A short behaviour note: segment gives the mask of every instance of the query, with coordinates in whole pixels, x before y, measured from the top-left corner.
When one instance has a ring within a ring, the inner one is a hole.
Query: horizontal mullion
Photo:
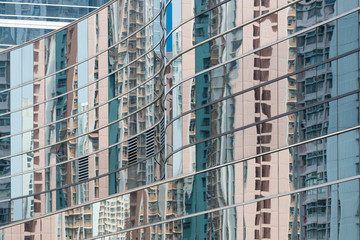
[[[321,184],[315,186],[307,187],[302,189],[294,190],[284,193],[275,194],[270,196],[262,197],[251,200],[248,200],[240,203],[236,203],[229,205],[211,209],[194,213],[188,214],[182,216],[171,218],[153,223],[146,224],[121,230],[121,231],[109,233],[88,238],[85,240],[97,240],[97,239],[110,237],[115,235],[151,227],[172,222],[183,220],[190,218],[213,213],[224,210],[235,208],[252,204],[260,202],[265,200],[269,200],[277,198],[285,197],[293,194],[297,194],[311,190],[313,190],[331,186],[360,179],[360,175],[350,177],[339,180],[334,181]]]
[[[111,174],[116,173],[134,166],[141,163],[146,162],[144,161],[149,160],[161,152],[161,150],[154,154],[133,164],[125,166],[120,169],[114,170],[110,172],[94,177],[85,181],[82,181],[76,182],[59,187],[51,189],[36,193],[21,196],[13,198],[5,199],[0,200],[0,204],[2,202],[6,202],[29,197],[36,196],[50,192],[52,192],[65,189],[74,186],[92,181],[98,179],[109,176]],[[318,141],[318,139],[316,140],[310,139],[307,141],[297,142],[298,146],[294,146],[296,147],[300,147],[299,146],[308,144],[312,142]],[[257,157],[253,156],[255,157],[245,157],[243,161],[241,162],[245,162],[254,160]],[[262,156],[271,154],[273,154],[268,151],[262,153],[261,152]],[[270,151],[282,152],[276,150],[283,147],[279,147],[276,149]],[[161,120],[157,123],[157,124],[161,123]],[[13,177],[13,175],[11,176],[6,176],[9,177]],[[145,131],[142,133],[146,133]],[[119,144],[121,143],[116,143]],[[288,146],[283,146],[286,147]],[[289,149],[284,149],[287,150]],[[205,170],[207,169],[202,169]]]
[[[59,144],[68,142],[69,141],[74,140],[80,137],[86,136],[92,133],[97,131],[108,127],[111,125],[115,124],[132,116],[151,106],[157,102],[160,101],[164,93],[162,92],[155,100],[147,104],[133,112],[129,114],[124,117],[119,118],[103,126],[96,129],[94,129],[89,132],[84,133],[79,135],[78,136],[69,138],[55,143],[47,145],[34,149],[6,156],[0,157],[0,160],[2,160],[14,157],[23,155],[29,153],[55,146]]]
[[[12,198],[4,199],[0,199],[0,203],[6,202],[13,201],[26,198],[38,196],[48,193],[57,192],[55,191],[65,190],[71,187],[74,187],[83,184],[89,183],[92,181],[107,177],[110,175],[115,174],[133,167],[143,163],[147,161],[148,160],[150,160],[160,154],[161,154],[164,147],[162,147],[161,150],[154,153],[150,156],[145,158],[146,159],[140,159],[140,161],[135,162],[128,165],[112,171],[102,174],[101,175],[76,182],[64,185],[63,186],[50,189],[40,192],[24,195]],[[78,176],[80,177],[81,175],[79,172]],[[89,175],[88,172],[85,174]]]
[[[194,49],[200,46],[210,42],[222,36],[232,32],[233,31],[240,29],[250,24],[260,20],[265,17],[269,16],[286,8],[296,4],[297,3],[302,1],[304,0],[296,0],[283,6],[268,12],[264,14],[250,20],[237,26],[225,31],[224,32],[209,38],[208,39],[196,44],[191,47],[187,49],[182,51],[170,60],[166,65],[167,68],[173,61],[174,61],[181,56]]]
[[[6,176],[4,176],[0,177],[0,180],[19,176],[49,169],[53,167],[59,167],[64,164],[73,163],[71,162],[82,160],[83,158],[92,156],[104,151],[108,150],[113,147],[117,147],[118,145],[123,144],[127,142],[137,138],[139,136],[146,133],[147,130],[144,130],[135,135],[132,136],[125,140],[120,141],[110,145],[106,147],[87,154],[79,157],[73,158],[59,162],[55,164],[46,166],[17,173]],[[135,164],[131,165],[130,164],[128,165],[123,167],[98,176],[99,177],[94,177],[94,179],[101,177],[107,176],[113,173],[126,169],[135,165]],[[154,156],[150,156],[143,159],[138,160],[136,164],[143,162],[153,157]],[[155,128],[161,124],[162,120],[160,120],[155,124],[150,128]],[[82,183],[80,182],[76,183],[75,183],[68,185],[71,186]],[[161,152],[162,151],[159,151],[154,154],[155,155]]]
[[[340,134],[360,129],[360,125],[354,127],[339,131],[329,134],[308,140],[298,143],[293,144],[263,153],[258,154],[248,157],[221,164],[205,169],[190,173],[185,174],[156,182],[119,193],[109,196],[101,198],[74,206],[55,211],[41,216],[34,217],[30,219],[18,221],[4,226],[0,226],[0,230],[13,226],[47,217],[85,206],[107,200],[142,190],[149,188],[155,187],[160,185],[185,178],[192,177],[199,174],[229,166],[242,162],[266,155],[282,151],[308,143],[330,137],[340,135]],[[360,175],[335,181],[304,188],[290,192],[286,193],[278,194],[280,196],[286,194],[299,192],[330,185],[334,182],[340,182],[345,181],[348,179],[355,179],[360,178]],[[252,201],[259,200],[256,199]]]
[[[86,110],[58,120],[31,129],[8,135],[0,137],[0,140],[11,137],[29,132],[50,126],[51,125],[64,121],[89,112],[95,109],[97,109],[107,104],[128,94],[149,82],[155,79],[161,72],[162,66],[158,72],[157,72],[142,83],[134,87],[126,92],[93,107]],[[109,73],[97,80],[87,84],[75,89],[73,89],[67,92],[47,100],[39,102],[35,104],[19,109],[6,113],[0,114],[0,117],[8,115],[25,109],[30,108],[41,105],[41,104],[49,102],[61,97],[66,96],[71,93],[73,93],[79,90],[87,87],[93,84],[99,83],[102,80],[107,80],[109,76],[117,73],[129,65],[134,63],[147,54],[147,52],[125,66],[113,71],[114,72]],[[157,46],[152,47],[155,49]]]
[[[166,97],[172,90],[183,83],[192,79],[198,76],[211,71],[221,66],[223,66],[230,63],[243,58],[250,55],[260,51],[287,40],[289,40],[310,30],[315,29],[318,27],[328,23],[346,16],[352,13],[356,12],[360,10],[360,6],[356,8],[351,10],[324,21],[320,23],[316,24],[290,35],[287,36],[265,45],[261,47],[255,49],[236,57],[219,64],[213,66],[194,74],[191,76],[185,78],[180,81],[172,86],[171,87],[166,93]],[[200,43],[198,44],[191,47],[189,51],[197,47]],[[173,59],[170,62],[165,65],[165,69],[166,68],[172,63]],[[215,36],[213,37],[217,38],[221,36],[224,35],[223,33]],[[202,43],[206,42],[207,40],[203,41]],[[186,52],[189,50],[186,50],[182,52]]]
[[[162,37],[158,42],[147,51],[133,60],[129,62],[117,69],[116,69],[102,77],[94,81],[88,83],[84,85],[70,90],[64,93],[45,100],[40,102],[23,107],[22,108],[13,110],[5,113],[0,113],[0,117],[27,109],[55,100],[61,97],[67,96],[67,95],[90,86],[98,83],[102,80],[107,80],[107,76],[108,77],[122,70],[135,63],[142,58],[146,57],[148,54],[153,52],[162,42],[164,37]],[[138,87],[137,86],[133,88],[134,90]],[[86,114],[87,111],[82,112]],[[55,123],[57,121],[55,121],[51,123]],[[2,94],[1,91],[0,94]]]
[[[175,150],[174,150],[169,154],[167,154],[165,162],[166,161],[167,162],[169,158],[175,154],[176,153],[188,148],[204,142],[218,138],[224,136],[253,127],[260,124],[265,123],[282,118],[283,117],[296,113],[298,113],[312,107],[323,105],[325,103],[327,103],[341,99],[345,97],[360,93],[360,89],[358,89],[353,91],[333,97],[313,104],[290,111],[262,120],[243,126],[227,131],[221,133],[207,138],[202,139],[197,141],[183,146]],[[307,141],[303,141],[299,143],[302,143]]]
[[[45,167],[26,171],[20,173],[14,174],[10,176],[0,177],[0,180],[3,179],[11,177],[18,176],[25,174],[35,172],[33,171],[38,171],[46,169],[52,167],[58,166],[62,164],[68,163],[73,161],[81,159],[85,157],[93,155],[108,149],[124,142],[134,140],[132,139],[148,131],[148,129],[145,129],[145,130],[135,135],[130,137],[126,140],[124,140],[120,142],[118,142],[107,147],[85,155],[67,160],[60,163],[59,163]],[[152,126],[155,127],[162,121],[160,121],[154,125]]]
[[[320,66],[337,60],[348,56],[352,54],[357,53],[360,51],[360,47],[336,56],[315,64],[307,66],[301,69],[295,71],[273,79],[259,84],[255,86],[248,88],[227,96],[218,99],[207,103],[182,113],[173,118],[167,123],[166,128],[175,121],[184,116],[190,113],[192,113],[198,110],[212,105],[235,97],[246,93],[255,90],[255,89],[275,83],[287,78],[307,71]]]
[[[0,94],[6,92],[10,91],[14,89],[20,88],[27,85],[32,84],[62,72],[86,62],[104,53],[120,44],[124,42],[135,35],[139,32],[143,30],[148,26],[154,22],[160,16],[162,12],[160,8],[159,14],[158,12],[151,20],[141,27],[129,35],[103,50],[81,61],[75,63],[62,69],[52,73],[25,83],[19,85],[12,88],[9,88],[5,90],[0,90]],[[5,49],[4,51],[0,51],[0,54],[4,54],[12,51],[16,49],[33,43],[47,37],[55,35],[55,33],[56,33],[64,29],[62,27],[61,29],[33,40],[29,42],[25,43],[21,45],[17,45],[15,48]],[[82,20],[84,19],[82,17],[81,19],[66,26],[65,30],[66,29],[70,27],[74,24],[76,24]],[[117,2],[117,0],[112,0],[112,3],[108,5],[110,5],[113,3]],[[97,10],[96,10],[91,13],[91,14],[95,15]],[[169,0],[169,4],[171,1],[173,0]]]
[[[191,17],[183,21],[177,25],[166,35],[165,40],[167,40],[171,35],[171,34],[183,25],[188,22],[200,16],[205,13],[210,11],[223,5],[227,3],[233,0],[225,0],[221,2],[210,8],[206,9],[199,13],[194,16]]]

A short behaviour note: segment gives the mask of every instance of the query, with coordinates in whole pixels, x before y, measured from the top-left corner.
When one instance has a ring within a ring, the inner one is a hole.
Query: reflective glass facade
[[[319,239],[360,239],[360,168],[359,121],[360,63],[359,0],[353,0],[273,0],[236,0],[214,1],[174,0],[170,1],[116,0],[108,3],[86,18],[49,35],[0,54],[0,239],[270,239],[312,240]]]
[[[4,1],[0,1],[0,48],[5,48],[21,44],[34,39],[61,27],[87,14],[107,2],[109,0],[36,0],[6,0]]]

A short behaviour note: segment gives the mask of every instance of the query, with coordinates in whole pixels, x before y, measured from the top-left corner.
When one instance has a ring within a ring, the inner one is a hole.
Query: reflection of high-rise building
[[[98,230],[100,235],[111,232],[117,232],[121,230],[125,229],[125,222],[129,215],[129,210],[130,208],[129,203],[129,199],[125,197],[120,197],[118,198],[112,199],[108,201],[100,203],[99,216],[99,228]],[[121,240],[125,240],[125,233],[117,236]]]
[[[358,81],[356,76],[358,71],[358,57],[351,55],[337,61],[333,61],[323,64],[297,75],[297,82],[298,94],[297,103],[299,107],[308,108],[297,115],[298,121],[298,140],[301,141],[314,138],[343,129],[357,122],[353,115],[358,115],[358,101],[356,95],[351,95],[330,101],[328,100],[345,93],[347,91],[358,88]],[[349,221],[358,222],[358,207],[351,215],[350,205],[358,206],[358,182],[344,184],[336,189],[322,188],[307,191],[305,196],[299,200],[300,206],[301,237],[309,239],[349,239],[357,237],[358,232],[347,231],[351,224],[345,222]],[[357,133],[350,132],[345,140],[341,137],[334,137],[309,143],[296,149],[297,180],[300,187],[307,187],[343,178],[352,174],[359,174],[357,168],[359,160],[357,154],[358,150],[354,149],[346,153],[342,149],[343,140],[349,147],[358,148]],[[298,69],[325,61],[349,50],[353,41],[358,41],[358,37],[347,34],[351,31],[358,32],[359,23],[355,20],[358,14],[351,14],[336,21],[329,21],[325,24],[297,36],[296,41],[297,45],[296,64]],[[338,14],[347,10],[339,1],[319,1],[308,3],[299,3],[296,7],[296,28],[304,29],[332,18]],[[353,187],[352,193],[355,197],[351,199],[347,195],[347,187]],[[348,165],[354,171],[344,169],[343,164]],[[344,25],[347,32],[342,31]],[[344,222],[338,226],[336,222]],[[323,102],[322,104],[312,105]]]
[[[288,239],[299,239],[299,235],[300,231],[299,222],[300,219],[299,214],[299,200],[296,195],[295,195],[290,198],[290,213],[289,222]],[[288,84],[287,101],[287,112],[295,109],[297,101],[296,92],[297,88],[296,83],[296,75],[294,76],[289,76],[287,86]],[[295,71],[295,63],[297,50],[296,45],[296,37],[294,37],[289,39],[288,44],[288,72],[289,74]],[[296,133],[297,124],[297,119],[295,119],[296,114],[289,114],[288,117],[288,144],[295,144],[298,140],[298,136]],[[294,190],[294,183],[295,185],[294,176],[294,161],[295,153],[293,148],[289,148],[289,184],[290,190]],[[296,6],[289,8],[287,20],[287,25],[288,33],[292,35],[295,31],[296,21]]]
[[[326,188],[322,188],[308,191],[305,197],[298,199],[300,209],[301,233],[302,238],[312,239],[317,238],[324,239],[328,239],[330,235],[331,198],[330,193]],[[312,142],[300,148],[294,149],[293,158],[296,162],[294,166],[297,172],[295,175],[296,180],[301,187],[307,187],[327,181],[327,141],[323,140],[319,140],[315,144]],[[296,68],[299,69],[328,59],[332,41],[335,22],[330,22],[312,30],[296,36],[296,49],[290,50],[290,54],[295,55],[296,61]],[[296,102],[298,107],[304,107],[331,98],[332,78],[333,74],[331,64],[324,64],[308,71],[296,75],[297,89],[297,97]],[[299,124],[295,127],[298,127],[297,136],[293,136],[295,142],[317,137],[328,133],[329,119],[329,103],[324,103],[310,108],[298,114],[294,114],[294,117]],[[320,1],[312,3],[300,3],[296,5],[296,22],[295,24],[297,29],[305,29],[319,22],[329,19],[334,16],[334,2],[324,1]]]
[[[1,106],[0,119],[9,119],[1,129],[0,143],[9,148],[0,154],[3,172],[0,176],[1,214],[0,239],[267,239],[311,240],[316,239],[359,239],[359,100],[359,1],[295,1],[191,0],[171,1],[113,0],[85,18],[49,35],[5,52],[0,57],[1,96],[5,105]]]

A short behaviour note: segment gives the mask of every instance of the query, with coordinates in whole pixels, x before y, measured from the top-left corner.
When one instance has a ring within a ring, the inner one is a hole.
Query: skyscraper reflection
[[[5,187],[0,202],[3,211],[2,238],[13,239],[294,239],[359,239],[359,117],[359,52],[359,7],[357,2],[317,1],[211,1],[174,0],[166,2],[128,0],[111,2],[88,18],[42,39],[1,55],[4,87],[0,94],[10,94],[10,102],[0,117],[10,115],[9,130],[1,128],[0,142],[9,141],[9,151],[0,156],[0,162],[9,163],[0,179]],[[18,61],[22,71],[16,71]]]

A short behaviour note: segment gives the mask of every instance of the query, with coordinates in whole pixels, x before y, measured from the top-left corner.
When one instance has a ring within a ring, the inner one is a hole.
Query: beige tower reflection
[[[295,240],[299,239],[300,235],[300,226],[299,201],[295,195],[292,195],[290,201],[290,211],[289,226],[288,239]],[[287,105],[287,112],[296,108],[297,98],[296,94],[297,90],[296,79],[296,75],[288,77],[288,83]],[[295,62],[297,50],[296,47],[296,37],[292,37],[288,42],[289,46],[288,53],[288,73],[291,73],[295,71]],[[288,145],[298,142],[298,136],[295,131],[296,121],[295,116],[295,114],[288,115]],[[296,21],[296,10],[295,6],[290,7],[288,11],[287,26],[288,24],[288,33],[292,35],[295,31]],[[296,157],[294,153],[294,149],[290,149],[289,156],[289,181],[290,191],[294,190],[294,157]]]
[[[265,155],[244,163],[244,201],[270,196],[289,190],[289,154],[287,150],[277,153]],[[290,205],[290,199],[285,197],[280,199],[274,198],[258,202],[254,204],[244,206],[244,226],[246,226],[246,236],[250,239],[282,239],[287,238],[288,232]],[[243,61],[243,87],[246,89],[273,79],[287,73],[287,61],[288,43],[280,43],[257,52]],[[280,81],[275,84],[270,84],[245,94],[243,98],[243,117],[244,125],[250,124],[254,121],[261,121],[277,115],[286,111],[287,82]],[[287,118],[281,118],[276,120],[266,122],[244,130],[244,156],[260,154],[287,144]],[[287,35],[287,8],[286,11],[281,11],[264,18],[245,27],[243,33],[243,51],[247,52],[275,41]],[[244,13],[244,18],[249,19],[259,16],[286,4],[288,1],[266,1],[243,1]]]
[[[221,207],[227,190],[222,187],[221,178],[225,178],[230,187],[234,183],[234,199],[227,198],[228,203],[245,201],[272,195],[289,190],[289,153],[285,151],[278,154],[267,155],[229,168],[224,172],[216,172],[207,175],[207,203],[209,207]],[[234,93],[249,88],[287,73],[287,54],[288,48],[287,43],[271,47],[238,61],[238,67],[234,73],[229,73],[225,66],[210,72],[210,87],[209,96],[212,101],[226,95],[227,91]],[[286,111],[287,84],[284,81],[257,89],[220,105],[216,105],[211,112],[211,135],[216,135],[235,127],[230,125],[232,117],[238,127],[269,118]],[[221,161],[230,161],[265,152],[287,144],[287,119],[282,119],[265,123],[211,142],[212,148],[208,150],[207,167],[221,163]],[[236,209],[236,238],[240,239],[245,233],[247,238],[254,239],[276,239],[287,237],[289,221],[290,200],[283,197],[281,201],[277,199],[263,201],[256,204]],[[234,47],[239,39],[236,32],[226,37],[226,41],[215,40],[210,44],[211,50],[210,65],[215,65],[221,62],[223,54],[229,54],[228,59],[237,54],[245,53],[259,47],[277,40],[287,34],[287,12],[280,12],[245,27],[242,38],[242,45],[239,51]],[[196,80],[189,80],[173,90],[169,96],[169,116],[176,116],[194,107],[196,99],[195,92]],[[260,1],[250,2],[238,1],[234,22],[238,25],[287,3],[285,0],[280,2]],[[181,145],[192,143],[196,138],[195,111],[174,122],[167,130],[168,143],[176,149],[175,145],[180,137],[177,129],[182,128]],[[195,56],[195,51],[190,51],[181,57],[181,66],[175,60],[172,64],[173,69],[169,69],[168,88],[182,79],[194,74]],[[196,165],[195,157],[195,147],[189,147],[169,158],[174,167],[181,158],[181,173],[193,172]],[[220,7],[209,14],[212,21],[210,28],[212,34],[221,33],[216,29],[224,24],[220,16],[233,16],[225,13],[225,8]],[[220,238],[228,225],[221,213],[211,216],[214,224],[209,224],[208,231],[214,231]],[[189,23],[181,27],[181,51],[191,47],[192,27]],[[182,196],[191,193],[193,181],[190,177],[178,186],[183,192]],[[183,8],[193,7],[191,2],[182,1]],[[188,19],[189,11],[182,11],[182,20]],[[225,147],[225,139],[233,143]],[[221,160],[221,154],[227,155],[225,159]],[[173,172],[177,173],[178,169],[172,168]],[[232,44],[233,48],[229,47],[226,42]],[[224,81],[225,75],[230,80]],[[225,154],[226,149],[231,154]],[[224,51],[226,45],[228,53]],[[169,152],[173,151],[171,146]]]

